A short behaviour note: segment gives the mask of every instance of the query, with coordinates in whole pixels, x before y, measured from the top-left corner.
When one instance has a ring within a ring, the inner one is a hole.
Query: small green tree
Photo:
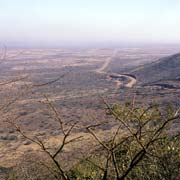
[[[101,146],[100,150],[80,163],[75,169],[73,173],[77,172],[78,175],[73,179],[95,179],[110,180],[114,179],[118,180],[131,179],[143,179],[145,180],[160,179],[164,180],[169,179],[175,180],[180,178],[178,171],[180,170],[180,159],[179,132],[171,129],[172,122],[179,120],[180,116],[178,111],[174,111],[173,108],[163,109],[156,105],[152,105],[145,108],[142,106],[135,106],[134,103],[127,103],[124,105],[110,105],[104,100],[107,110],[107,114],[113,117],[119,124],[113,136],[107,142],[99,138],[94,128],[95,126],[86,127],[89,132],[97,141]],[[79,174],[82,177],[78,178]]]

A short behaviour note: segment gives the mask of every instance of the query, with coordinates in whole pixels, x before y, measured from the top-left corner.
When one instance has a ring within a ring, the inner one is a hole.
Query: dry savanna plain
[[[48,147],[56,147],[58,143],[62,138],[62,133],[59,129],[59,125],[49,104],[53,104],[65,124],[68,123],[78,122],[72,133],[72,138],[82,136],[81,140],[77,140],[77,142],[67,145],[64,152],[65,156],[63,158],[71,158],[73,152],[77,156],[88,151],[94,142],[90,135],[86,131],[85,127],[101,122],[101,126],[97,130],[98,136],[106,138],[107,133],[112,133],[116,123],[109,117],[107,117],[103,99],[110,103],[130,101],[135,97],[136,104],[144,104],[156,103],[164,105],[170,103],[174,106],[180,105],[179,99],[180,97],[180,86],[179,80],[173,81],[169,79],[165,81],[161,78],[156,84],[155,81],[150,81],[143,69],[150,64],[155,63],[161,58],[175,54],[180,51],[180,47],[156,47],[152,48],[133,48],[99,49],[19,49],[7,49],[5,57],[3,54],[3,50],[0,65],[0,168],[8,168],[16,164],[21,157],[25,154],[35,152],[39,152],[39,147],[21,136],[16,130],[13,125],[19,126],[27,135],[40,138]],[[152,78],[156,78],[156,73],[154,73]]]

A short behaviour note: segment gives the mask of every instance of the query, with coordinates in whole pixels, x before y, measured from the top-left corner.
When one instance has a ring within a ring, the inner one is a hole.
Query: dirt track
[[[113,79],[116,79],[116,81],[115,81],[118,88],[123,84],[119,78],[124,78],[128,79],[128,82],[125,84],[124,85],[125,87],[132,88],[133,86],[134,85],[135,85],[137,81],[136,78],[133,77],[129,75],[121,74],[114,73],[113,75]],[[117,52],[118,54],[118,49],[115,49],[112,56],[107,59],[101,67],[95,70],[98,73],[103,73],[108,74],[105,70],[108,66],[111,61],[112,61],[115,56],[116,58]]]

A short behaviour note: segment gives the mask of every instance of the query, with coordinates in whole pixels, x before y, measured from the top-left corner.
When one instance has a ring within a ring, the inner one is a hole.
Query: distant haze
[[[180,0],[0,0],[0,42],[12,46],[60,46],[101,45],[140,44],[180,44]]]

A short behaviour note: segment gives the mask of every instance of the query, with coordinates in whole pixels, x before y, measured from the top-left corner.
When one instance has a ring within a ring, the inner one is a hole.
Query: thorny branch
[[[65,145],[66,145],[80,139],[82,136],[77,137],[73,138],[72,138],[68,140],[68,138],[71,134],[72,130],[73,130],[77,123],[72,124],[67,130],[65,128],[63,124],[63,120],[60,117],[56,109],[52,103],[50,101],[46,95],[45,98],[48,104],[51,108],[60,124],[60,129],[63,133],[63,138],[59,146],[55,152],[54,153],[50,152],[43,141],[37,137],[32,138],[22,131],[21,127],[15,123],[15,120],[16,120],[20,117],[18,117],[14,120],[12,121],[8,120],[9,123],[14,127],[17,132],[21,134],[24,138],[38,145],[41,149],[44,152],[48,155],[57,168],[59,173],[59,178],[62,177],[63,179],[64,180],[69,180],[69,178],[65,171],[66,170],[63,170],[61,163],[57,160],[56,159],[57,155],[59,155],[63,152]]]

